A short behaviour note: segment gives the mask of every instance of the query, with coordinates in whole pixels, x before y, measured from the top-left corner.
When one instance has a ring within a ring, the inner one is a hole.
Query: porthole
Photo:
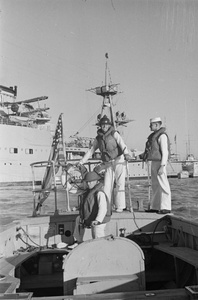
[[[71,235],[71,231],[70,230],[66,230],[65,232],[65,236],[68,237],[72,236]]]

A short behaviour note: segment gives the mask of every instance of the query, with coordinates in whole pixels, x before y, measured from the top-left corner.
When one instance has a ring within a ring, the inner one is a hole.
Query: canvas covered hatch
[[[145,290],[145,272],[144,255],[140,247],[134,242],[126,238],[120,237],[107,236],[107,237],[86,241],[79,245],[66,256],[63,265],[63,277],[64,295],[79,294],[108,293],[123,291],[128,291]]]

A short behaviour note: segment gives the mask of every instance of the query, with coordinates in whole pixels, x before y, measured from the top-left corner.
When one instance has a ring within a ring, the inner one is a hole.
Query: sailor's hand
[[[135,155],[135,160],[143,160],[142,155],[137,155],[136,157]]]
[[[124,157],[126,161],[132,160],[132,158],[129,154],[125,154]]]
[[[102,224],[99,222],[99,221],[95,220],[91,222],[91,226],[94,226]]]
[[[105,171],[105,163],[104,165],[103,163],[98,165],[92,170],[94,171],[98,174],[99,174],[103,171]]]
[[[161,165],[158,171],[158,175],[162,175],[163,174],[165,169],[165,165]]]
[[[80,169],[82,166],[83,165],[79,162],[77,162],[76,165],[76,167]]]
[[[143,160],[144,158],[144,153],[142,153],[138,155],[138,159]]]

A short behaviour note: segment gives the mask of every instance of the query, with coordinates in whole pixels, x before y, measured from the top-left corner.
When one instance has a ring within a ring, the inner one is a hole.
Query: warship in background
[[[0,185],[18,184],[23,185],[32,184],[32,176],[30,164],[36,161],[41,161],[46,159],[49,154],[52,140],[51,126],[49,124],[50,118],[48,112],[49,108],[45,106],[41,107],[40,102],[48,99],[48,96],[43,96],[21,101],[16,101],[17,93],[17,87],[10,87],[0,86],[0,139],[1,143],[0,150]],[[33,106],[33,103],[37,104],[37,108]]]
[[[36,161],[44,161],[49,156],[52,140],[52,130],[50,122],[50,117],[48,113],[49,108],[44,105],[41,109],[40,102],[48,99],[48,96],[43,96],[21,101],[16,101],[17,93],[17,87],[10,87],[0,86],[0,138],[1,142],[0,153],[0,186],[13,185],[32,185],[32,171],[30,165]],[[93,138],[85,138],[77,136],[73,137],[73,141],[69,141],[65,143],[66,159],[72,162],[81,159],[93,142]],[[185,172],[190,177],[198,176],[198,161],[192,161],[190,160],[184,161],[173,158],[168,163],[167,170],[168,177],[178,177]],[[148,164],[144,163],[140,160],[133,160],[129,162],[129,170],[128,174],[130,179],[146,179],[150,175]],[[113,123],[117,129],[120,126],[126,126],[128,122],[134,121],[127,118],[125,113],[116,112],[114,117],[111,103],[105,103],[106,99],[104,98],[103,108],[100,115],[111,106],[111,115],[113,116]],[[118,93],[118,84],[112,84],[109,86],[103,86],[88,90],[103,98],[106,93],[112,97]],[[98,151],[92,159],[100,161],[100,154]],[[132,157],[138,154],[131,151]],[[37,108],[32,105],[37,103]],[[95,125],[97,125],[97,120]]]
[[[10,87],[0,86],[0,138],[1,142],[0,153],[0,166],[1,170],[0,175],[0,186],[13,185],[32,185],[32,171],[30,165],[36,161],[44,161],[49,156],[52,140],[52,130],[50,122],[50,117],[47,111],[50,109],[45,106],[41,108],[39,103],[48,99],[48,96],[43,96],[21,101],[16,101],[17,93],[17,87]],[[75,136],[73,140],[65,143],[66,158],[72,162],[82,158],[93,142],[93,138]],[[134,160],[129,163],[129,179],[143,179],[148,177],[148,166],[140,160]],[[172,159],[168,164],[167,169],[168,177],[178,177],[178,175],[181,171],[185,162]],[[128,121],[123,112],[120,116],[117,112],[116,119],[116,124],[126,124]],[[93,158],[99,162],[100,160],[100,154],[98,151]],[[190,162],[190,169],[194,168],[192,162]],[[36,109],[32,104],[37,104]],[[99,94],[99,89],[95,91]],[[133,151],[131,151],[132,157],[133,155]]]

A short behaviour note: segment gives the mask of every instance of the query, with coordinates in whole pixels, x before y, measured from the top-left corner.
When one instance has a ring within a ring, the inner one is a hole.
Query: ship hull
[[[35,127],[16,126],[1,124],[0,127],[0,139],[1,143],[0,150],[0,184],[1,186],[13,184],[20,185],[26,185],[32,183],[32,172],[30,164],[36,161],[44,161],[49,156],[51,144],[51,138],[50,127],[43,126]],[[42,178],[44,170],[40,169],[38,174],[38,178]]]
[[[147,164],[142,162],[143,161],[132,161],[128,163],[129,169],[129,178],[132,179],[144,179],[148,178],[149,175],[148,168]],[[180,161],[174,161],[172,162],[168,162],[167,167],[167,176],[170,177],[178,177],[179,172],[182,170],[182,162]]]
[[[2,124],[0,127],[0,138],[1,142],[0,153],[0,166],[1,170],[0,175],[0,186],[13,185],[32,185],[32,171],[30,165],[31,164],[37,161],[45,161],[49,156],[52,139],[50,129],[45,126],[37,128],[19,126],[15,126]],[[142,163],[142,161],[131,161],[129,164],[129,179],[141,179],[148,178],[148,172],[147,165]],[[179,172],[182,170],[182,162],[169,162],[167,169],[168,177],[177,177]],[[44,173],[43,167],[37,174],[39,182],[42,178]]]

